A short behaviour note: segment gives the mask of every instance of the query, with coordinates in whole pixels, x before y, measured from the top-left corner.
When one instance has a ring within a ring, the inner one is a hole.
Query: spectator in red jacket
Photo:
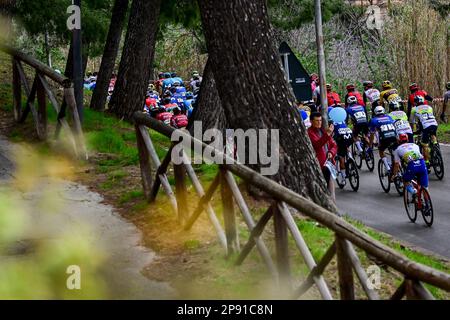
[[[338,93],[332,91],[332,85],[330,84],[326,84],[327,94],[328,105],[329,107],[333,106],[337,104],[341,104],[341,101]]]
[[[358,104],[358,105],[366,107],[365,106],[364,100],[361,94],[356,89],[354,84],[348,84],[346,87],[347,93],[344,100],[345,100],[345,104],[346,108],[348,105],[347,101],[350,96],[354,96],[357,98]]]
[[[432,102],[433,98],[425,91],[420,88],[419,87],[416,83],[411,83],[409,87],[411,93],[410,94],[408,100],[408,105],[407,114],[409,119],[411,112],[413,106],[415,106],[415,98],[416,96],[420,96],[424,97],[424,105],[429,105],[427,101]]]
[[[322,115],[317,112],[313,112],[310,117],[312,126],[308,129],[308,133],[317,157],[319,163],[321,167],[329,190],[331,194],[333,199],[335,199],[334,186],[333,180],[331,177],[331,173],[326,165],[327,160],[330,160],[333,164],[337,151],[337,145],[332,136],[333,136],[334,126],[330,125],[328,129],[326,130],[322,128]]]

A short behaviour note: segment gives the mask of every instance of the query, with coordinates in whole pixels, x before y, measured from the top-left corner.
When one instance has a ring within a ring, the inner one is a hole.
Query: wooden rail
[[[162,168],[153,146],[148,130],[150,128],[168,137],[173,137],[173,133],[193,148],[222,159],[222,163],[218,174],[205,193],[201,187],[187,156],[183,154],[185,168],[195,187],[200,198],[197,207],[187,220],[181,220],[186,230],[190,229],[204,209],[212,221],[220,242],[229,254],[239,253],[236,259],[236,265],[242,264],[252,249],[256,247],[268,269],[278,280],[280,285],[291,293],[293,298],[297,298],[305,293],[315,284],[323,299],[333,299],[322,273],[335,255],[337,256],[340,293],[340,299],[355,299],[353,270],[369,300],[379,299],[377,292],[369,284],[367,275],[360,262],[353,245],[359,248],[388,266],[403,274],[405,279],[392,298],[399,299],[406,295],[410,299],[434,299],[422,283],[426,283],[450,292],[450,275],[412,261],[392,249],[373,239],[341,218],[303,197],[230,158],[220,150],[215,149],[194,138],[186,130],[177,130],[162,123],[139,111],[134,114],[144,192],[149,201],[153,201],[159,187],[157,181],[166,181],[164,191],[172,200],[174,210],[179,217],[186,217],[188,212],[180,213],[184,206],[182,197],[175,197],[166,176],[167,164]],[[335,240],[318,264],[314,259],[294,220],[288,206],[315,220],[335,233]],[[270,195],[273,201],[266,213],[260,217],[259,221],[255,222],[235,181],[233,174]],[[300,254],[303,258],[310,272],[298,288],[292,288],[287,236],[290,233]],[[249,230],[249,239],[242,249],[236,236],[234,203],[235,201]],[[274,262],[261,236],[270,219],[273,219],[275,240],[276,262]],[[214,191],[219,188],[221,190],[225,230],[223,230],[210,204]],[[175,170],[176,180],[184,181],[182,170]],[[186,192],[184,183],[180,183],[176,189]],[[157,173],[154,180],[149,169]],[[171,148],[165,159],[171,157]],[[152,155],[153,168],[148,155]]]
[[[57,114],[57,124],[54,136],[55,140],[60,137],[61,128],[65,130],[76,157],[87,159],[88,156],[84,141],[83,133],[76,105],[72,81],[66,77],[58,73],[39,61],[15,49],[4,44],[0,44],[0,50],[12,56],[13,82],[13,103],[14,117],[17,123],[23,123],[31,111],[37,135],[40,140],[45,140],[48,138],[47,107],[47,97]],[[47,81],[47,77],[57,84],[63,87],[64,93],[63,102],[60,106]],[[26,77],[22,63],[27,64],[35,70],[35,74],[31,89]],[[72,117],[72,128],[66,119],[66,106],[68,106]],[[26,96],[25,106],[23,109],[22,92],[22,86]],[[34,105],[37,98],[37,107]]]

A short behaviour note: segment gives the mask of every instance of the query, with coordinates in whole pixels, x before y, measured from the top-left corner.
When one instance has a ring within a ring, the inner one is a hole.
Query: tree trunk
[[[210,0],[199,0],[199,6],[210,58],[213,62],[213,72],[226,117],[232,129],[279,129],[279,171],[271,178],[298,193],[311,199],[322,206],[333,211],[337,210],[329,195],[324,179],[309,138],[295,105],[295,98],[289,89],[281,67],[279,55],[273,44],[265,0],[216,1]],[[257,171],[261,166],[252,166]]]
[[[146,91],[151,74],[151,65],[153,60],[155,49],[156,34],[159,14],[161,0],[133,0],[125,43],[119,69],[117,82],[109,105],[110,111],[120,118],[131,120],[134,112],[142,109],[143,104]]]
[[[126,14],[128,6],[128,0],[115,0],[108,34],[100,67],[96,84],[91,101],[90,108],[99,111],[103,111],[104,109],[107,97],[110,80],[113,72],[119,48],[122,33]]]
[[[192,135],[194,132],[194,121],[201,121],[202,125],[202,133],[208,129],[215,128],[221,130],[227,129],[226,119],[213,75],[212,70],[212,60],[208,59],[205,67],[200,91],[197,100],[188,128]]]

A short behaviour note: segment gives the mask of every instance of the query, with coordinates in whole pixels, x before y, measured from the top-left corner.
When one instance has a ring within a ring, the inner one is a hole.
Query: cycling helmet
[[[167,78],[171,78],[171,74],[167,72],[164,74],[164,78],[169,79]]]
[[[328,83],[326,85],[326,89],[329,90],[331,90],[332,89],[332,85]]]
[[[158,74],[158,78],[160,79],[164,78],[164,74],[165,73],[161,72],[159,73]]]
[[[385,90],[392,89],[392,85],[390,81],[388,80],[384,81],[383,80],[382,87]]]
[[[399,102],[397,101],[390,101],[389,103],[389,107],[391,111],[399,110],[400,108]]]
[[[193,93],[189,91],[187,92],[186,93],[186,99],[193,99]]]
[[[447,82],[446,87],[447,90],[450,90],[450,82]]]
[[[192,76],[199,76],[199,72],[197,71],[193,71],[192,74]]]
[[[355,85],[353,84],[348,84],[346,87],[347,91],[351,91],[355,89]]]
[[[180,86],[180,82],[178,81],[174,81],[172,85],[175,86]]]
[[[364,81],[363,84],[364,87],[367,88],[372,88],[373,86],[373,82],[371,81]]]
[[[377,106],[374,110],[374,114],[377,115],[383,115],[385,114],[385,110],[384,107],[380,106]]]
[[[403,134],[399,134],[398,137],[398,141],[400,144],[409,142],[409,138],[407,134],[401,133]]]
[[[418,90],[418,85],[415,83],[411,83],[409,87],[410,91],[413,91],[411,92]]]
[[[356,104],[357,102],[357,98],[354,96],[350,96],[349,98],[348,96],[347,102],[349,105]]]
[[[416,96],[415,96],[414,100],[416,105],[423,105],[425,102],[425,100],[423,96],[419,95],[418,95]]]
[[[173,78],[177,76],[177,73],[176,72],[172,72],[171,75],[172,79]]]
[[[181,114],[181,108],[178,106],[177,106],[172,109],[172,110],[175,115],[179,114],[180,112]]]
[[[163,99],[162,104],[165,105],[172,103],[171,102],[171,98],[169,97],[167,97]]]

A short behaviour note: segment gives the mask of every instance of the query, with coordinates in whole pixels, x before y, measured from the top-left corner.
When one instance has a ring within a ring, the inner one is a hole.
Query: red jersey
[[[336,104],[340,104],[341,102],[339,95],[335,92],[327,92],[327,94],[328,106],[332,106]]]
[[[171,125],[174,127],[179,129],[182,128],[186,127],[188,124],[188,119],[186,115],[182,114],[177,114],[179,115],[174,115],[171,120]]]
[[[426,105],[428,105],[428,101],[425,98],[429,94],[426,91],[422,90],[417,90],[417,91],[409,95],[409,103],[413,106],[415,105],[415,101],[414,101],[416,96],[420,96],[424,97],[424,103]]]
[[[158,114],[157,113],[156,119],[168,125],[170,125],[171,120],[172,116],[172,113],[168,112],[163,112]]]

